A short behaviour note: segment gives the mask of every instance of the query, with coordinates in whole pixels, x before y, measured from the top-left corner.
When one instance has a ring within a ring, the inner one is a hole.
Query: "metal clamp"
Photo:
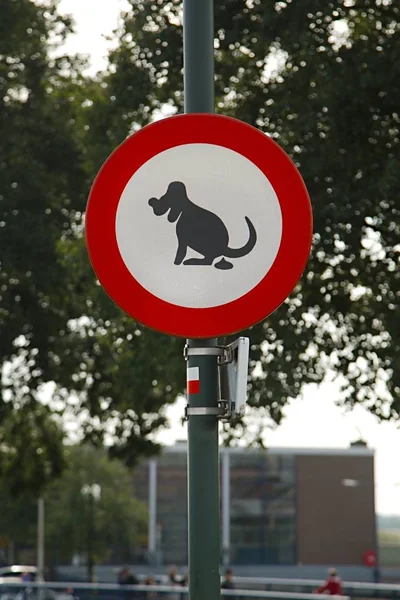
[[[186,407],[185,414],[188,416],[208,416],[217,415],[217,416],[222,414],[222,408],[218,407]]]
[[[228,405],[226,401],[221,401],[218,403],[218,407],[193,407],[185,406],[185,421],[191,416],[215,416],[218,418],[226,418],[227,416]]]
[[[222,365],[227,364],[233,361],[234,355],[234,345],[232,344],[227,346],[205,347],[190,347],[186,344],[184,348],[183,353],[185,360],[188,360],[189,356],[217,356],[217,364]]]
[[[224,355],[224,348],[220,346],[214,347],[190,347],[187,345],[185,345],[183,353],[185,360],[188,360],[189,356],[216,356],[218,357]]]

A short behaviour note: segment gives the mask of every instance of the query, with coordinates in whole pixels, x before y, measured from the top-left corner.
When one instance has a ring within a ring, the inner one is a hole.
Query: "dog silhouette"
[[[212,265],[215,258],[222,257],[214,266],[219,269],[231,269],[234,265],[223,258],[240,258],[250,253],[256,244],[257,238],[256,230],[249,218],[245,217],[249,231],[249,239],[242,248],[229,248],[229,233],[222,220],[215,214],[193,203],[188,197],[185,184],[179,181],[169,183],[166,193],[158,199],[153,197],[148,202],[153,209],[155,216],[161,216],[168,212],[168,221],[172,223],[177,221],[176,230],[178,241],[178,246],[174,262],[175,266],[180,264],[189,265]],[[184,261],[188,247],[201,254],[205,258],[191,258]]]

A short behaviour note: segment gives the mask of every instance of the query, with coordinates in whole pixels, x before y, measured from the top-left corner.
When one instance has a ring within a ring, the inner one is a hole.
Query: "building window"
[[[187,518],[187,460],[186,453],[170,453],[162,454],[158,461],[157,512],[157,521],[159,529],[161,553],[165,562],[177,564],[187,564],[188,558],[187,541],[188,537]]]
[[[231,564],[296,564],[296,529],[294,471],[294,455],[270,455],[265,452],[256,453],[249,452],[241,454],[232,454],[231,459]]]

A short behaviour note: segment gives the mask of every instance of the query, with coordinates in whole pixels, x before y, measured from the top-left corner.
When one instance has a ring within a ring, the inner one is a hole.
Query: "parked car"
[[[60,592],[52,590],[48,588],[40,588],[25,586],[23,579],[23,574],[29,574],[32,582],[37,581],[38,570],[36,566],[18,565],[12,565],[12,566],[0,568],[0,600],[75,600],[74,596],[66,592]],[[18,586],[8,584],[19,584]]]
[[[3,583],[3,580],[11,581],[11,579],[15,579],[18,581],[22,581],[22,576],[26,573],[30,574],[32,581],[35,581],[37,577],[37,567],[29,565],[13,565],[9,566],[0,568],[0,583]]]
[[[14,600],[21,588],[14,584],[22,585],[23,581],[22,578],[25,573],[29,573],[32,581],[35,581],[37,577],[37,568],[29,565],[13,565],[0,568],[0,600]]]

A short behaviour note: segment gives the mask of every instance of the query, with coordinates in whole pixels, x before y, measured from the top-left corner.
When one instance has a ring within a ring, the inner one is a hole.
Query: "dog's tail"
[[[255,245],[257,241],[257,234],[255,229],[252,223],[248,217],[245,217],[249,230],[249,238],[247,242],[243,247],[239,248],[230,248],[228,247],[224,253],[224,256],[228,258],[237,258],[245,256],[251,252]]]

